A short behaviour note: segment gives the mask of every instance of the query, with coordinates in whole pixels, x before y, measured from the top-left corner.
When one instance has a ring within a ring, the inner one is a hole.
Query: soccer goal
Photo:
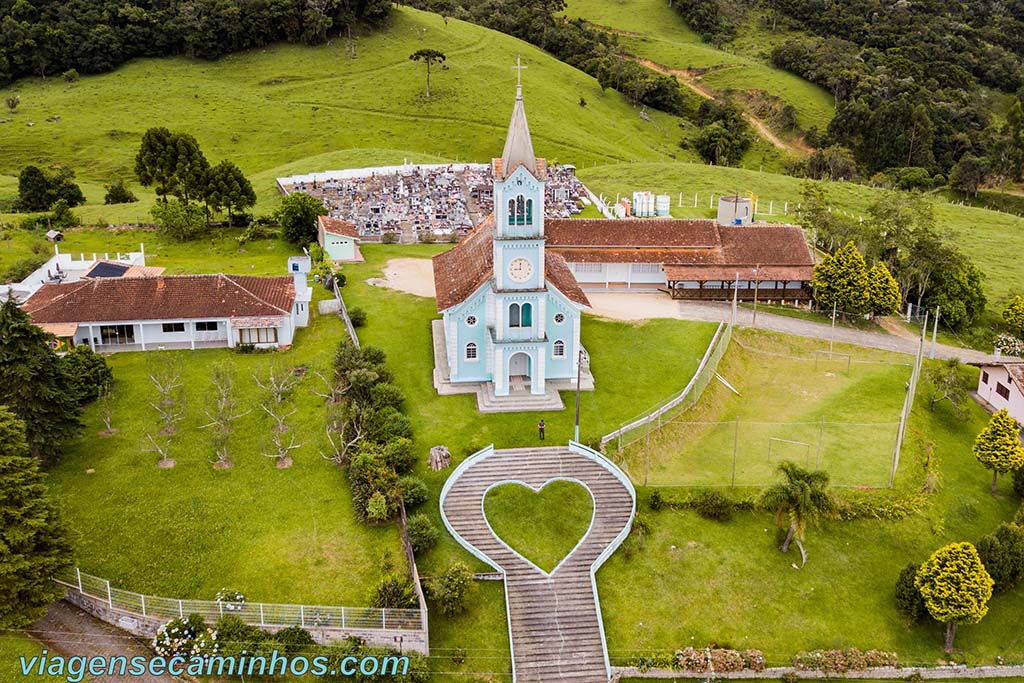
[[[812,444],[801,441],[784,439],[773,437],[769,437],[768,452],[768,458],[770,463],[776,463],[786,460],[803,463],[803,467],[810,467],[812,464],[811,460]]]

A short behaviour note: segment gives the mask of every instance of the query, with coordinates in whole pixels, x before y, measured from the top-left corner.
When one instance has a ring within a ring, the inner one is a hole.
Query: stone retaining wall
[[[712,674],[705,672],[679,671],[667,669],[654,669],[642,671],[634,667],[613,667],[612,681],[635,678],[672,680],[679,679],[769,679],[779,680],[791,674],[800,679],[833,679],[904,680],[915,675],[927,680],[1006,678],[1024,678],[1024,665],[970,667],[958,665],[943,667],[881,667],[842,673],[806,670],[799,670],[794,667],[772,667],[759,672],[748,670],[737,672],[716,672]]]

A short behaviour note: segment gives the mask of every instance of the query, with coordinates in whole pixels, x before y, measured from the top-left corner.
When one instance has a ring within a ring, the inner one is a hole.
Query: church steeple
[[[507,178],[518,166],[524,166],[535,177],[539,177],[536,157],[534,153],[523,101],[521,79],[521,71],[524,68],[517,57],[517,64],[514,68],[518,70],[516,97],[504,148],[502,153],[501,176]]]

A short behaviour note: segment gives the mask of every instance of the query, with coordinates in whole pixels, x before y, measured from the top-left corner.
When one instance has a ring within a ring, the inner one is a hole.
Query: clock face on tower
[[[533,269],[532,265],[529,260],[522,258],[515,258],[509,263],[508,270],[508,274],[511,280],[518,283],[522,283],[528,281],[532,275]]]

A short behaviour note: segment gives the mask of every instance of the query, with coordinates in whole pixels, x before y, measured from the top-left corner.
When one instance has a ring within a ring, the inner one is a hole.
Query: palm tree
[[[836,505],[828,489],[829,477],[827,473],[822,471],[807,471],[792,462],[784,461],[778,468],[786,480],[772,486],[762,493],[759,502],[760,506],[775,513],[777,525],[781,526],[784,517],[788,518],[789,524],[787,536],[780,550],[787,553],[791,544],[795,539],[799,547],[808,525],[835,511]]]

